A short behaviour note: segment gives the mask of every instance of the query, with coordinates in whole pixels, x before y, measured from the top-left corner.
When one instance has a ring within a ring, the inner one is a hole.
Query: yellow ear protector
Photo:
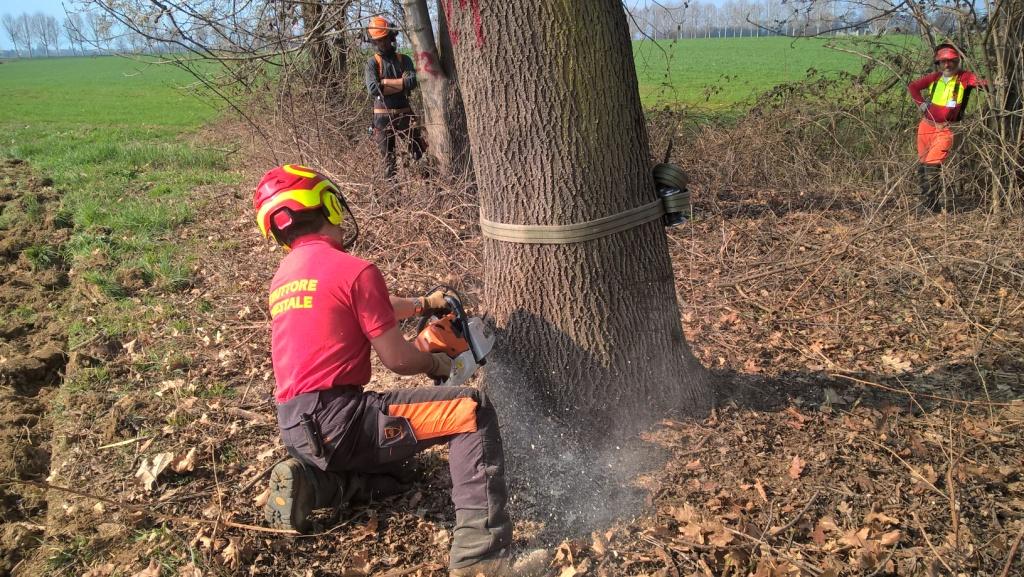
[[[333,226],[340,226],[344,220],[346,211],[351,216],[354,230],[352,237],[343,242],[343,248],[347,249],[355,243],[359,233],[358,226],[344,197],[330,180],[324,178],[310,189],[294,189],[282,193],[260,208],[257,218],[257,223],[263,223],[265,214],[270,213],[268,225],[261,225],[261,230],[280,244],[283,244],[274,233],[275,228],[281,231],[293,222],[293,211],[319,207],[327,221]],[[286,171],[295,173],[293,166],[285,166]],[[308,178],[315,176],[312,172]],[[298,174],[305,177],[307,174]]]
[[[358,224],[347,203],[343,195],[335,189],[325,189],[322,193],[322,204],[327,220],[334,225],[341,225],[346,212],[351,216],[354,231],[352,236],[343,243],[343,248],[347,250],[354,245],[358,238],[359,232]]]
[[[322,206],[327,220],[333,225],[340,225],[344,218],[343,202],[339,199],[339,195],[329,190],[325,189],[322,194],[321,199]]]

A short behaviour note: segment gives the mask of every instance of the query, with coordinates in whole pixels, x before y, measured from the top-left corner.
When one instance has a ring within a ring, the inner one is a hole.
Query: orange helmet
[[[256,188],[253,199],[253,207],[257,213],[256,220],[262,234],[266,237],[272,237],[274,229],[283,230],[293,223],[292,213],[320,210],[331,224],[340,225],[344,217],[342,196],[338,188],[329,178],[310,168],[295,164],[287,164],[267,171]]]
[[[371,19],[368,28],[368,32],[371,39],[376,40],[384,39],[396,33],[395,29],[392,26],[384,17],[376,16]]]
[[[941,44],[936,49],[934,58],[936,61],[949,60],[957,60],[961,57],[955,47],[949,44]]]

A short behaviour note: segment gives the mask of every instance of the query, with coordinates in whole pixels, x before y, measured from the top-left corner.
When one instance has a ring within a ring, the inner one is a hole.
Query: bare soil
[[[62,290],[68,284],[61,249],[69,231],[60,227],[57,212],[59,196],[49,181],[34,174],[27,164],[14,160],[0,161],[0,218],[4,222],[0,247],[0,419],[0,479],[41,480],[48,476],[50,460],[47,397],[54,387],[59,386],[66,357],[67,324],[62,317]],[[39,544],[47,505],[43,489],[24,485],[2,484],[0,488],[0,520],[4,521],[0,535],[0,575],[8,575],[24,556]]]
[[[1022,333],[1024,329],[1024,234],[1018,221],[994,221],[982,212],[920,216],[902,203],[880,209],[867,191],[798,193],[725,188],[707,178],[694,187],[695,220],[669,233],[684,326],[695,353],[719,377],[719,407],[703,422],[666,419],[644,435],[597,451],[559,437],[557,424],[531,421],[499,405],[510,462],[517,547],[546,546],[558,554],[548,575],[640,576],[1015,575],[1023,571],[1019,543],[1024,530]],[[275,429],[265,290],[281,252],[261,241],[251,220],[248,186],[194,191],[204,219],[188,225],[176,241],[201,251],[193,288],[154,304],[138,294],[134,306],[172,308],[175,320],[107,340],[99,360],[118,387],[85,393],[53,432],[68,441],[54,451],[45,544],[21,575],[247,575],[443,576],[452,520],[444,449],[420,457],[421,477],[406,495],[321,516],[316,535],[292,536],[264,528],[260,506],[266,470],[284,455]],[[468,187],[412,179],[397,190],[380,187],[363,169],[365,156],[358,149],[336,159],[363,231],[356,253],[378,263],[396,294],[418,294],[442,279],[476,298],[481,296],[482,243],[475,225],[477,206]],[[166,452],[176,461],[147,488],[135,474]],[[427,386],[425,379],[398,378],[377,367],[372,388]],[[242,181],[252,183],[272,160],[258,159]]]

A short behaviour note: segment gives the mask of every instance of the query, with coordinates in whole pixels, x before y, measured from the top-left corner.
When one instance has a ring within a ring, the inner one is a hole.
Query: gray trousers
[[[405,463],[415,454],[435,445],[447,443],[449,447],[449,466],[453,485],[452,496],[456,517],[451,553],[451,568],[458,568],[501,554],[511,543],[512,524],[506,513],[507,491],[504,473],[504,454],[496,414],[485,393],[469,387],[428,387],[390,391],[385,393],[365,392],[357,387],[340,387],[330,390],[301,395],[277,407],[282,439],[289,452],[309,464],[327,471],[375,474],[388,473]],[[300,422],[303,414],[309,415],[318,426],[323,448],[319,457]]]

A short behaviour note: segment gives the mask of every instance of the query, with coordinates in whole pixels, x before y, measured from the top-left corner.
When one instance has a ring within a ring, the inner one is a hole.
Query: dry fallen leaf
[[[898,372],[907,372],[912,368],[912,364],[908,361],[904,361],[897,354],[887,354],[881,356],[881,362],[884,367],[892,369]]]
[[[194,447],[189,449],[187,453],[173,460],[170,465],[171,469],[176,473],[180,473],[191,472],[195,470],[195,466],[196,448]]]
[[[755,481],[754,487],[758,494],[765,503],[769,501],[764,487],[760,478],[757,478]]]
[[[260,452],[256,455],[257,461],[261,462],[273,456],[277,452],[278,446],[274,445]]]
[[[96,567],[82,574],[82,577],[109,577],[117,567],[112,563],[106,563],[106,564]]]
[[[840,544],[848,545],[852,547],[865,547],[870,530],[867,526],[857,531],[851,530],[843,535],[839,540]]]
[[[135,476],[140,481],[147,492],[151,492],[155,489],[157,480],[161,473],[166,469],[173,459],[173,454],[169,452],[165,452],[155,456],[151,465],[148,458],[144,458]]]
[[[881,535],[880,540],[881,544],[887,546],[892,545],[899,542],[901,538],[901,530],[894,530]]]
[[[728,546],[735,538],[732,534],[728,532],[723,528],[720,528],[709,536],[708,543],[714,546],[723,548]]]
[[[784,412],[794,419],[787,421],[788,425],[798,430],[802,430],[804,425],[810,418],[800,413],[796,408],[789,406]]]
[[[241,551],[237,537],[229,537],[228,542],[224,549],[220,553],[220,559],[224,565],[234,570],[240,566],[241,560]]]
[[[204,577],[203,572],[199,569],[192,563],[189,563],[179,568],[177,575],[177,577]]]
[[[812,532],[811,537],[815,544],[821,546],[825,544],[827,540],[826,532],[834,531],[838,531],[838,527],[834,520],[830,517],[826,516],[821,518],[816,524],[814,529]]]
[[[795,479],[793,480],[799,479],[806,465],[806,461],[805,461],[797,455],[794,455],[787,472],[790,478]]]
[[[221,510],[217,503],[212,503],[202,510],[202,514],[205,518],[212,519],[219,517]],[[269,487],[267,491],[269,492]]]
[[[265,490],[255,497],[254,502],[257,508],[261,508],[268,502],[271,491],[268,486]]]
[[[591,548],[597,558],[601,558],[607,553],[607,542],[599,531],[594,531],[592,534],[592,543]]]
[[[680,523],[687,523],[700,517],[689,503],[684,503],[682,508],[674,506],[669,509],[669,511],[673,518]]]
[[[878,521],[882,526],[891,525],[899,525],[899,520],[880,512],[871,512],[866,515],[864,521],[865,524],[871,524]]]
[[[159,563],[155,559],[151,559],[149,565],[144,569],[132,575],[132,577],[160,577],[161,569]]]

